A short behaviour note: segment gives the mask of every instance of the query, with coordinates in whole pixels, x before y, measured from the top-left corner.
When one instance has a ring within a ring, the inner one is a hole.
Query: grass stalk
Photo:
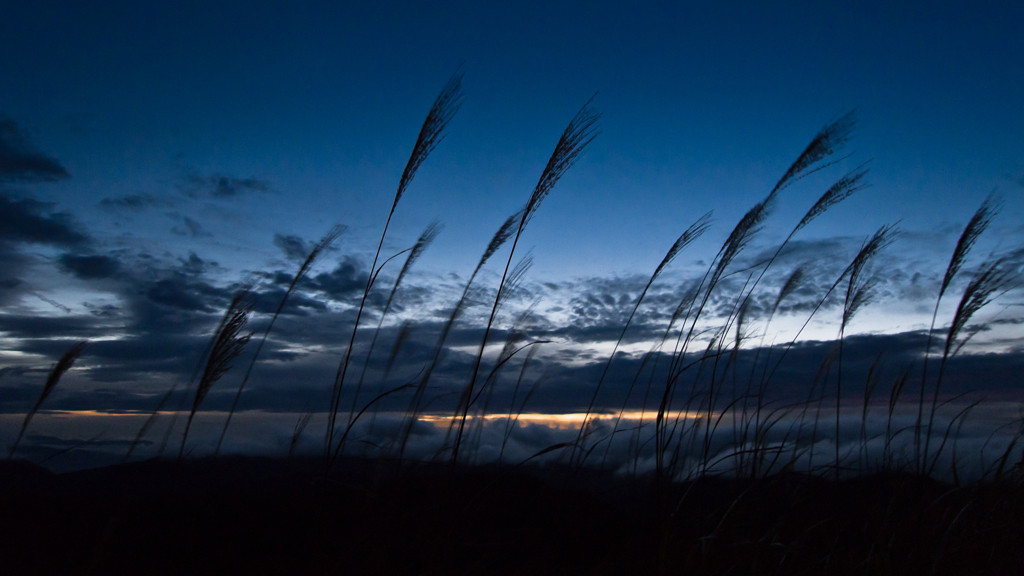
[[[629,316],[628,317],[598,380],[581,424],[579,433],[574,445],[572,458],[574,457],[576,448],[580,443],[583,430],[592,411],[603,383],[617,351],[637,311],[650,288],[664,270],[676,257],[680,252],[705,233],[710,224],[711,212],[702,216],[681,234],[673,244],[658,265],[638,297]]]
[[[390,310],[396,293],[402,281],[415,262],[430,245],[443,228],[443,225],[437,222],[433,222],[423,231],[413,246],[409,249],[407,258],[394,282],[387,298],[376,328],[372,337],[354,393],[349,415],[349,422],[353,418],[358,401],[359,396],[372,355],[386,315]]]
[[[234,397],[226,418],[214,452],[215,455],[219,454],[222,444],[246,385],[254,367],[274,325],[286,305],[289,298],[297,286],[324,252],[329,249],[339,236],[345,232],[346,226],[336,225],[314,246],[294,276],[272,316],[251,358]],[[248,292],[249,288],[247,285],[242,291]]]
[[[923,363],[918,410],[915,432],[915,461],[918,467],[918,473],[923,472],[923,460],[921,456],[920,449],[929,360],[938,312],[942,299],[950,285],[962,267],[974,245],[991,223],[1001,208],[1001,201],[991,192],[973,215],[959,237],[946,270],[937,296],[926,343]]]
[[[191,424],[199,407],[214,384],[231,369],[232,363],[242,351],[254,333],[242,334],[253,307],[247,291],[243,290],[237,293],[228,308],[217,332],[214,336],[213,343],[201,377],[197,386],[190,412],[186,422],[178,455],[178,461],[182,459]]]
[[[335,377],[328,414],[328,422],[325,437],[325,464],[328,469],[333,461],[332,452],[336,422],[342,393],[362,314],[374,280],[374,275],[386,235],[398,204],[416,173],[428,156],[445,137],[445,129],[460,107],[463,93],[461,85],[463,74],[457,72],[448,81],[435,100],[423,124],[402,175],[370,268],[371,272],[361,296],[349,341]]]
[[[56,387],[63,375],[72,367],[74,363],[81,355],[89,341],[82,341],[68,348],[53,366],[46,380],[42,391],[34,404],[26,414],[18,433],[7,455],[7,460],[10,461],[15,453],[33,417]]]
[[[457,464],[460,445],[469,407],[469,400],[472,396],[489,335],[495,319],[517,245],[525,227],[535,214],[540,205],[556,184],[598,134],[597,129],[600,114],[592,109],[589,100],[577,113],[563,132],[523,211],[516,231],[505,267],[475,361],[472,374],[463,396],[466,400],[459,406],[457,411],[461,411],[457,433],[452,450],[451,462],[453,466]]]
[[[510,238],[516,226],[522,217],[522,209],[512,214],[502,223],[489,242],[469,278],[460,296],[445,322],[425,369],[408,408],[405,419],[407,423],[403,428],[399,446],[398,459],[402,458],[407,440],[413,426],[418,419],[422,404],[422,400],[434,371],[439,364],[443,355],[447,339],[455,323],[460,317],[468,303],[470,294],[477,276],[484,266],[490,259]]]

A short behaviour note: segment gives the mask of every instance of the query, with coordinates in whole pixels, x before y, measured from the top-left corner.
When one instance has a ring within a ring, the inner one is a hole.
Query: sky
[[[857,382],[880,350],[886,350],[886,379],[921,359],[939,285],[959,233],[992,192],[1002,209],[976,244],[940,309],[938,327],[948,326],[960,295],[985,258],[1005,257],[1002,269],[1019,274],[1024,236],[1024,40],[1017,29],[1024,7],[1011,2],[793,3],[721,3],[475,2],[245,3],[9,2],[0,7],[0,341],[0,411],[4,438],[12,437],[54,360],[77,339],[92,343],[47,404],[54,410],[146,414],[172,384],[186,385],[233,293],[248,278],[256,282],[252,328],[261,333],[306,253],[336,223],[348,227],[299,285],[276,324],[246,389],[241,412],[283,414],[326,411],[331,378],[346,348],[377,242],[425,115],[448,78],[462,74],[462,104],[397,205],[382,247],[384,258],[407,249],[434,220],[445,227],[403,280],[369,371],[373,390],[404,319],[416,327],[394,380],[414,377],[487,244],[502,222],[527,202],[565,126],[585,103],[600,113],[599,133],[541,204],[515,249],[533,263],[494,327],[492,359],[522,311],[529,309],[528,339],[545,340],[526,379],[544,377],[530,408],[541,413],[582,412],[639,294],[675,239],[704,214],[713,211],[708,232],[681,252],[655,283],[630,326],[596,407],[639,406],[639,394],[623,399],[643,354],[657,340],[677,303],[704,273],[737,221],[766,195],[821,128],[851,112],[857,119],[850,138],[822,168],[781,191],[771,214],[729,268],[701,329],[727,317],[746,280],[833,182],[863,166],[867,185],[795,235],[759,285],[739,366],[752,365],[758,349],[792,339],[817,302],[873,231],[897,223],[900,234],[869,266],[873,297],[848,325],[847,368]],[[1022,292],[1012,284],[974,318],[979,330],[949,368],[949,393],[974,390],[1011,415],[1020,402]],[[467,378],[509,250],[507,245],[481,272],[472,305],[457,323],[436,379],[438,391]],[[842,300],[832,297],[803,333],[780,374],[782,395],[803,395],[840,327]],[[360,327],[354,356],[364,355],[400,260],[384,268]],[[803,264],[806,280],[767,325],[767,309],[791,272]],[[243,368],[236,368],[213,389],[204,408],[224,411]],[[522,355],[496,387],[495,403],[509,398]],[[74,438],[66,417],[49,438]],[[123,443],[127,423],[106,434]]]

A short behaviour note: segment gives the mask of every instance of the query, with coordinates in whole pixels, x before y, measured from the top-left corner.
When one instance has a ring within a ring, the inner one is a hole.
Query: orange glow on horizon
[[[613,421],[619,418],[619,414],[599,413],[592,413],[588,416],[582,412],[577,413],[524,413],[520,415],[500,413],[488,414],[482,417],[486,420],[503,420],[508,418],[517,419],[522,422],[545,425],[552,428],[564,429],[577,428],[583,423],[584,419],[595,420]],[[622,421],[638,421],[643,417],[644,421],[651,422],[656,418],[656,412],[651,411],[643,412],[639,410],[622,412],[621,417]],[[666,420],[673,421],[677,419],[694,419],[707,416],[706,412],[690,412],[674,411],[666,414]],[[434,415],[428,414],[419,416],[421,421],[434,422],[449,422],[457,417],[449,415]],[[472,416],[466,419],[473,419]]]
[[[620,418],[619,413],[591,413],[588,418],[584,412],[568,413],[544,413],[532,412],[519,415],[506,413],[494,413],[483,416],[484,420],[497,421],[511,418],[522,423],[537,424],[559,429],[578,428],[584,420],[611,422]],[[60,410],[41,410],[36,417],[93,419],[107,417],[149,417],[152,412],[134,411]],[[639,422],[642,416],[645,423],[652,423],[656,417],[656,412],[633,410],[623,412],[620,419],[624,422]],[[419,415],[419,421],[439,424],[447,423],[458,418],[449,413],[435,413]],[[255,410],[236,414],[235,417],[292,418],[296,413],[278,413]],[[690,420],[708,416],[706,412],[691,412],[674,411],[666,414],[666,420]],[[226,415],[225,411],[201,411],[195,415],[200,418],[218,418]],[[21,419],[25,414],[5,414],[4,418]],[[174,410],[160,410],[159,416],[173,416]],[[473,420],[480,417],[470,415],[466,420]],[[400,416],[405,413],[393,413]]]

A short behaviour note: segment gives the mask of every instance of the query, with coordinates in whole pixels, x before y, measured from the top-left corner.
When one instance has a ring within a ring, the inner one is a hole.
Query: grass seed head
[[[557,182],[574,163],[580,155],[599,133],[598,124],[601,114],[590,107],[589,100],[577,113],[564,130],[524,210],[520,228],[521,230],[535,214],[541,202],[549,193]]]
[[[962,267],[971,249],[978,239],[984,232],[1001,209],[1001,200],[993,193],[988,196],[969,221],[958,240],[941,285],[939,295],[940,300],[956,275]]]
[[[461,106],[463,94],[461,85],[464,73],[456,73],[448,81],[435,100],[422,126],[412,152],[402,175],[392,207],[392,212],[397,205],[415,174],[427,157],[445,136],[444,130]]]

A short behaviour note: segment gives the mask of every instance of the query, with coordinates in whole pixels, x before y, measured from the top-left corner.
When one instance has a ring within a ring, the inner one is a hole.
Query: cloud
[[[16,250],[13,243],[0,241],[0,304],[6,304],[16,299],[22,292],[25,287],[22,279],[18,277],[30,263],[30,259]]]
[[[0,194],[0,304],[6,305],[15,301],[23,294],[32,290],[23,277],[37,259],[21,251],[19,244],[37,244],[53,246],[76,252],[82,250],[92,243],[90,235],[78,225],[70,215],[62,212],[54,213],[52,204],[29,199],[16,199]]]
[[[68,172],[57,160],[37,151],[14,121],[4,116],[0,116],[0,182],[51,182],[71,177]]]
[[[369,277],[364,265],[361,261],[354,257],[345,255],[334,270],[318,274],[312,278],[308,278],[306,285],[310,288],[324,293],[335,300],[343,301],[362,292],[365,287]]]
[[[61,212],[51,213],[53,204],[27,199],[16,200],[6,196],[0,196],[0,241],[23,242],[58,246],[66,248],[79,248],[90,242],[91,238],[74,221],[69,214]]]
[[[203,228],[200,223],[186,216],[182,216],[182,226],[174,226],[171,230],[171,232],[177,235],[190,237],[191,238],[212,237],[212,235]]]
[[[154,207],[168,206],[172,204],[168,199],[145,193],[133,194],[120,197],[110,197],[102,199],[99,203],[99,207],[109,210],[118,210],[141,211]]]
[[[190,275],[199,275],[220,269],[220,265],[216,261],[206,260],[200,257],[194,252],[190,251],[188,259],[182,258],[178,259],[179,265],[181,272]]]
[[[38,293],[33,293],[32,295],[42,301],[60,310],[65,313],[71,313],[71,309],[61,303],[46,297]]]
[[[217,176],[209,178],[215,184],[211,192],[212,196],[223,197],[235,196],[244,192],[267,192],[269,189],[269,185],[262,181],[253,178],[241,179],[224,176]]]
[[[120,269],[120,262],[114,258],[108,256],[96,255],[83,256],[66,253],[59,258],[60,265],[79,279],[90,280],[103,279],[113,277]]]
[[[266,193],[270,191],[270,183],[254,178],[240,178],[218,174],[203,176],[193,173],[186,176],[186,183],[183,191],[188,195],[193,197],[199,194],[204,194],[216,198],[228,198],[250,193]]]
[[[215,311],[210,302],[211,297],[218,300],[223,300],[230,297],[230,291],[215,287],[207,282],[199,281],[192,281],[184,277],[177,276],[157,281],[150,286],[146,292],[148,299],[155,303],[170,307],[188,311],[211,312]]]
[[[45,316],[10,314],[2,314],[0,318],[0,332],[4,333],[6,337],[23,340],[31,340],[48,341],[52,339],[63,339],[91,337],[95,335],[97,331],[95,318],[82,315],[60,316]],[[18,350],[23,349],[19,344]]]
[[[298,236],[294,235],[289,235],[275,234],[273,241],[274,245],[281,249],[284,253],[286,257],[293,260],[302,261],[308,256],[312,249],[312,243],[308,243]]]
[[[9,376],[18,376],[23,375],[30,371],[30,368],[23,366],[18,366],[14,367],[8,367],[0,368],[0,379]]]
[[[327,307],[324,302],[294,292],[289,298],[286,305],[282,310],[281,314],[308,315],[307,309],[326,311]],[[272,314],[276,311],[286,292],[284,289],[273,289],[256,292],[253,296],[254,310],[261,313]]]
[[[85,308],[89,310],[89,313],[98,318],[113,318],[120,315],[120,309],[116,306],[112,304],[96,304],[89,302],[84,302],[83,304]]]

